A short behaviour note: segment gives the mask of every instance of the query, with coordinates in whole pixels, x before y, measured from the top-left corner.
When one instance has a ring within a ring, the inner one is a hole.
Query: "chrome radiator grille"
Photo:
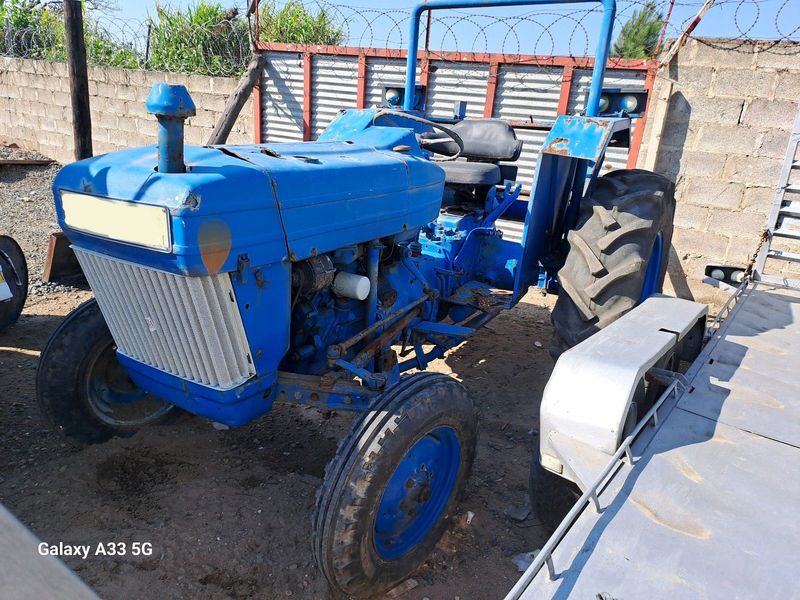
[[[122,354],[163,371],[208,387],[223,390],[234,388],[255,374],[244,329],[228,274],[199,277],[185,277],[139,266],[76,248],[76,254],[110,329],[118,349]]]

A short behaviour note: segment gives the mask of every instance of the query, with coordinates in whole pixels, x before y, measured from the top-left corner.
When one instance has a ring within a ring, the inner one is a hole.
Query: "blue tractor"
[[[432,0],[413,8],[406,86],[390,91],[386,107],[342,111],[316,142],[206,147],[183,145],[184,120],[196,111],[184,87],[155,84],[146,103],[161,125],[158,146],[120,151],[66,165],[54,181],[58,221],[70,240],[96,297],[66,317],[43,351],[37,376],[37,395],[43,409],[63,433],[85,443],[100,442],[173,417],[180,409],[235,427],[267,413],[276,401],[361,413],[327,469],[314,517],[313,550],[321,569],[335,590],[358,597],[387,591],[420,565],[444,531],[468,476],[475,452],[477,421],[472,401],[458,380],[424,370],[504,310],[512,308],[532,286],[561,286],[553,318],[558,352],[582,340],[661,289],[674,209],[673,184],[655,174],[634,170],[600,173],[607,147],[626,139],[637,99],[601,90],[615,10],[614,0],[602,0],[603,22],[584,116],[558,116],[541,150],[529,199],[521,200],[514,165],[522,146],[509,124],[493,119],[442,121],[425,116],[415,80],[420,15],[426,10],[550,3],[545,0]],[[507,240],[495,224],[499,218],[524,220],[522,242]]]

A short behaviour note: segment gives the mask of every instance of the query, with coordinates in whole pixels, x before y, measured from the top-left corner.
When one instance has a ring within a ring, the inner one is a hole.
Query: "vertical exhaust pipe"
[[[158,156],[158,172],[163,173],[182,173],[186,171],[184,159],[184,125],[185,119],[196,114],[196,107],[186,87],[182,85],[174,85],[160,82],[153,85],[145,103],[148,112],[155,115],[159,123]]]

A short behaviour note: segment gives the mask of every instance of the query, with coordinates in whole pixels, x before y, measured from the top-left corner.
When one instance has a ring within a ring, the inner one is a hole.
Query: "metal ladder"
[[[800,174],[800,160],[795,158],[800,140],[800,112],[799,110],[794,122],[776,192],[768,220],[765,239],[758,252],[753,276],[754,280],[786,287],[800,288],[800,280],[763,273],[768,259],[800,263],[800,253],[781,250],[772,247],[776,238],[800,240],[800,183],[790,183],[793,174]],[[791,194],[787,200],[787,192]]]

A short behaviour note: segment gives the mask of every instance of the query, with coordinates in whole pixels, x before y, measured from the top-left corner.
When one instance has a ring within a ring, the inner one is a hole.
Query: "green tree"
[[[648,0],[641,8],[634,11],[630,18],[623,26],[613,46],[611,56],[623,58],[645,59],[654,57],[659,35],[663,22],[663,16],[657,9],[654,0]]]

